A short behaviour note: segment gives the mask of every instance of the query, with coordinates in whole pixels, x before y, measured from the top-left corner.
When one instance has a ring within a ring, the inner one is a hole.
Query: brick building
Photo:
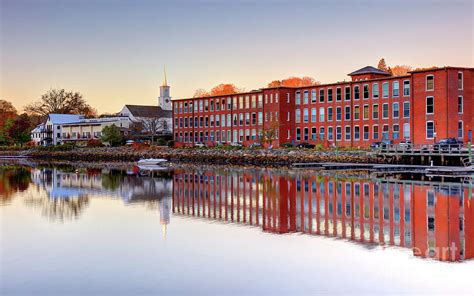
[[[474,124],[473,78],[474,68],[445,67],[414,71],[405,76],[394,76],[373,67],[368,66],[348,74],[352,81],[348,81],[304,87],[284,87],[264,88],[250,92],[210,97],[173,100],[173,127],[176,146],[192,146],[198,142],[211,146],[216,144],[238,142],[246,145],[266,139],[265,144],[272,143],[273,147],[278,147],[285,143],[297,144],[304,142],[328,146],[367,147],[373,142],[390,139],[395,144],[406,138],[411,140],[414,144],[432,144],[438,139],[449,137],[459,138],[466,142]]]

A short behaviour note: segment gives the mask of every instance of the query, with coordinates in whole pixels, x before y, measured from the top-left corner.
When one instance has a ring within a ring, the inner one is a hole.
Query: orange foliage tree
[[[221,95],[235,94],[236,93],[244,91],[233,84],[220,84],[212,88],[211,91],[207,92],[206,90],[202,89],[197,89],[194,94],[194,98],[195,97],[216,96]]]
[[[400,76],[407,75],[410,70],[411,72],[412,68],[413,67],[406,65],[397,65],[391,68],[392,75],[396,76]]]
[[[286,79],[280,80],[282,81],[276,80],[273,81],[268,84],[268,87],[276,87],[280,86],[293,87],[300,87],[316,85],[321,84],[313,78],[311,77],[306,76],[302,77],[295,77],[293,76]]]

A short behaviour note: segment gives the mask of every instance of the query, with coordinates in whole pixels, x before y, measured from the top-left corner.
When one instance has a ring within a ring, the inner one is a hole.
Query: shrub
[[[87,142],[87,147],[102,147],[103,145],[101,141],[96,139],[89,139]]]
[[[324,148],[324,146],[323,145],[319,143],[320,144],[316,144],[314,149],[318,151],[322,151]]]

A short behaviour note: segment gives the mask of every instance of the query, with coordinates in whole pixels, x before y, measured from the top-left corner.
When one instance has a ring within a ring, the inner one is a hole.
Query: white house
[[[38,125],[30,132],[31,138],[31,139],[35,144],[36,145],[43,145],[42,141],[43,137],[44,128],[45,124],[43,123],[42,123]]]
[[[62,125],[68,123],[81,121],[79,120],[84,119],[84,115],[60,114],[49,114],[47,120],[44,125],[43,134],[40,142],[44,145],[56,145],[61,143],[62,137]]]
[[[104,127],[114,125],[121,129],[125,135],[127,133],[131,122],[129,117],[105,117],[103,118],[98,118],[82,119],[78,121],[74,122],[65,123],[61,125],[62,134],[61,139],[61,143],[71,142],[86,141],[92,139],[100,140]]]

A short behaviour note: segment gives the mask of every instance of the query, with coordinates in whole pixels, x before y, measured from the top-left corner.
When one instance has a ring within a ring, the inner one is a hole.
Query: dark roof
[[[167,117],[171,118],[172,116],[172,111],[170,110],[163,110],[161,107],[157,106],[134,105],[126,105],[127,109],[130,111],[133,116],[138,117]]]
[[[382,70],[376,68],[371,66],[367,66],[360,69],[348,74],[350,76],[365,74],[374,74],[390,76],[391,74]]]

